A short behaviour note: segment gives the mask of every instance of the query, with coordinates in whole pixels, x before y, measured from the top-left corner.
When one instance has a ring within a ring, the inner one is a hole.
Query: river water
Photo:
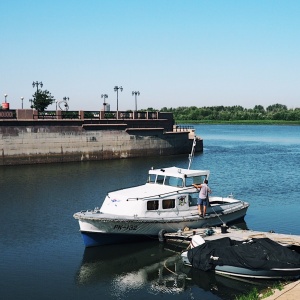
[[[200,272],[183,266],[171,247],[160,244],[156,241],[85,249],[79,231],[78,223],[73,217],[74,212],[100,206],[107,192],[116,189],[145,183],[149,168],[176,166],[184,168],[188,166],[187,154],[178,156],[147,158],[110,161],[28,166],[10,166],[0,167],[0,218],[1,222],[0,237],[0,294],[1,299],[104,299],[235,299],[236,295],[251,290],[254,286],[262,290],[268,283],[248,281],[238,281],[213,274]],[[211,169],[209,184],[215,195],[226,196],[232,193],[236,198],[248,201],[250,205],[244,223],[236,225],[259,231],[273,231],[281,233],[300,234],[299,204],[300,196],[300,126],[199,125],[195,125],[196,133],[204,139],[204,152],[195,156],[191,168]]]

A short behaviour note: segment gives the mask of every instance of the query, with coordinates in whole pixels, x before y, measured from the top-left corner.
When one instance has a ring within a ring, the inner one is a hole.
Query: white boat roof
[[[109,195],[111,198],[120,199],[124,199],[133,198],[131,199],[144,198],[151,197],[174,192],[183,189],[170,186],[164,185],[145,183],[144,185],[127,188],[121,190],[110,192]]]
[[[131,199],[152,197],[156,195],[166,195],[169,193],[173,193],[181,190],[185,190],[188,188],[193,188],[192,186],[188,187],[177,187],[163,184],[151,183],[146,183],[146,184],[138,186],[126,188],[119,190],[113,191],[108,193],[109,197],[116,199],[124,199],[133,198]],[[186,177],[190,177],[205,176],[207,179],[209,176],[209,170],[197,170],[185,169],[174,167],[167,167],[169,168],[153,169],[149,170],[149,174],[175,177],[185,179]]]
[[[186,169],[175,167],[169,167],[167,168],[155,169],[149,170],[149,174],[154,174],[158,175],[171,176],[183,178],[184,177],[191,177],[205,175],[206,175],[208,179],[210,172],[209,170],[196,170]]]

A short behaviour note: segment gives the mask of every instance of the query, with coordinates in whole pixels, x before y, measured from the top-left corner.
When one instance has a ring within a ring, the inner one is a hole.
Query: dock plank
[[[270,232],[266,232],[249,230],[245,230],[234,228],[229,227],[226,233],[222,233],[221,227],[215,227],[210,229],[204,229],[204,228],[189,230],[180,231],[175,233],[166,233],[164,236],[167,241],[170,240],[174,241],[178,240],[180,243],[185,242],[186,245],[191,241],[192,237],[196,234],[200,235],[203,239],[208,241],[228,237],[234,240],[243,241],[248,240],[254,238],[268,238],[282,245],[287,246],[300,246],[300,235],[295,235],[285,234]],[[211,236],[207,234],[212,233]]]

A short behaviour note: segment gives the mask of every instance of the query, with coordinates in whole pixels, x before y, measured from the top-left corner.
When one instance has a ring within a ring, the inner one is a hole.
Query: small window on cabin
[[[154,174],[149,174],[148,181],[146,182],[151,183],[155,183],[156,175]]]
[[[147,210],[158,210],[159,202],[158,200],[153,200],[155,201],[148,201],[147,204]]]
[[[197,192],[195,193],[190,193],[189,196],[189,204],[190,208],[192,206],[197,206],[197,200],[199,196],[199,193]]]
[[[166,176],[164,181],[164,185],[170,185],[170,176]]]
[[[168,209],[175,208],[175,199],[166,199],[162,201],[162,208],[164,209]]]
[[[177,178],[177,187],[183,187],[183,179],[181,178]]]
[[[157,184],[163,184],[164,180],[164,176],[162,175],[158,175],[156,181]]]

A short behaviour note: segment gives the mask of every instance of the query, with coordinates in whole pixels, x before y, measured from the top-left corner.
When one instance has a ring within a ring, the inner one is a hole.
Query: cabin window
[[[156,175],[154,174],[149,174],[148,181],[148,183],[155,183]]]
[[[166,199],[162,201],[162,208],[164,209],[168,209],[175,208],[175,199]]]
[[[197,192],[195,193],[193,193],[189,194],[189,204],[190,208],[192,206],[197,206],[197,200],[199,196],[199,193]]]
[[[183,187],[183,179],[181,178],[177,178],[177,187]]]
[[[155,201],[148,201],[147,204],[147,210],[158,210],[159,202],[158,200],[153,200]]]
[[[183,187],[183,182],[182,178],[179,178],[170,176],[166,176],[165,179],[165,183],[163,184],[176,187]]]
[[[192,184],[202,184],[207,177],[206,175],[200,175],[202,176],[187,177],[185,181],[185,185],[188,186],[192,186]]]
[[[157,184],[163,184],[164,180],[164,176],[162,175],[158,175],[156,181]]]

